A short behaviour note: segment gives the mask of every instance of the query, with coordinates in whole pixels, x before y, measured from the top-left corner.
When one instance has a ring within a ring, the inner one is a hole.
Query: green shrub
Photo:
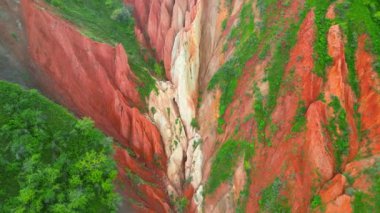
[[[235,168],[240,156],[245,156],[245,159],[250,159],[254,152],[254,144],[249,142],[241,141],[227,140],[221,147],[217,152],[214,159],[211,167],[211,171],[210,176],[206,185],[205,192],[206,194],[210,194],[214,192],[220,185],[222,183],[226,181],[231,179],[234,173],[234,168]]]
[[[174,200],[174,204],[175,208],[176,209],[178,213],[184,213],[188,204],[189,201],[188,201],[186,197],[181,197],[183,198],[178,198]]]
[[[228,19],[224,19],[221,26],[222,26],[222,30],[225,30],[226,28]]]
[[[316,39],[314,45],[314,58],[315,62],[314,71],[319,77],[326,79],[326,69],[332,62],[332,58],[328,54],[328,47],[327,36],[329,29],[332,24],[331,20],[326,18],[326,13],[329,7],[333,1],[331,0],[318,0],[320,1],[312,0],[307,1],[309,7],[315,7],[315,13],[316,35]]]
[[[322,200],[320,195],[314,195],[311,201],[311,205],[310,205],[312,209],[315,209],[321,206],[322,204]]]
[[[343,156],[348,155],[349,149],[349,136],[350,132],[349,127],[346,116],[346,112],[342,106],[339,99],[335,96],[333,96],[331,101],[328,106],[333,109],[334,113],[333,117],[328,120],[327,130],[329,131],[332,142],[333,142],[335,159],[336,159],[336,170],[341,172],[341,166],[343,162]]]
[[[129,21],[127,20],[132,18],[132,16],[131,12],[126,6],[122,6],[124,7],[117,8],[113,11],[111,15],[111,19],[115,21],[124,22]]]
[[[224,125],[224,121],[223,117],[228,106],[232,102],[235,91],[236,90],[239,77],[242,75],[243,69],[246,63],[252,56],[256,51],[257,44],[257,40],[256,35],[254,31],[254,20],[252,12],[252,1],[244,5],[240,13],[240,21],[238,25],[234,28],[232,30],[230,34],[229,40],[236,39],[236,49],[234,54],[231,59],[226,62],[218,71],[213,77],[208,85],[208,89],[213,89],[217,86],[221,89],[222,93],[220,100],[219,116],[218,125],[218,132],[222,132],[222,126]]]
[[[198,121],[197,122],[196,118],[193,118],[191,121],[191,126],[195,129],[199,130],[200,127]]]
[[[266,188],[261,192],[261,199],[259,200],[260,212],[286,213],[288,212],[290,213],[290,209],[287,203],[287,199],[284,197],[280,195],[280,191],[283,186],[280,179],[276,178],[273,183]]]
[[[352,202],[353,210],[354,213],[368,213],[377,212],[380,208],[380,163],[378,159],[373,167],[368,168],[363,172],[368,176],[367,180],[371,181],[371,185],[368,193],[357,190],[354,193],[354,198]]]
[[[99,130],[95,129],[92,121],[88,119],[78,120],[61,107],[44,98],[36,90],[26,91],[13,84],[0,82],[0,140],[2,149],[0,149],[0,200],[0,212],[111,212],[117,211],[118,198],[113,183],[117,173],[112,156],[112,140],[104,136]]]
[[[301,132],[305,129],[306,123],[307,121],[305,116],[307,109],[304,102],[302,101],[301,100],[298,104],[298,108],[297,109],[296,114],[293,121],[292,132]]]

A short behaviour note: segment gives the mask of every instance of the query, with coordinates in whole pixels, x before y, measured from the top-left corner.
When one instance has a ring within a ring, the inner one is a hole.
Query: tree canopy
[[[40,95],[36,90],[27,91],[16,85],[0,81],[0,141],[1,145],[0,154],[0,212],[116,212],[119,199],[113,183],[117,173],[112,156],[112,140],[95,128],[93,122],[89,119],[78,120],[63,108]]]

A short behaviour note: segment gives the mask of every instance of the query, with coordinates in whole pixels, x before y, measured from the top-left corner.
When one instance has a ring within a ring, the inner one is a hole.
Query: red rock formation
[[[320,194],[323,202],[326,203],[327,203],[336,199],[339,195],[343,194],[344,188],[346,183],[346,179],[343,175],[339,174],[338,174],[331,180],[329,184],[324,186],[325,187],[321,189]]]
[[[30,0],[22,0],[22,8],[29,41],[29,52],[34,62],[42,72],[34,74],[46,92],[82,116],[90,116],[100,128],[120,142],[122,146],[129,147],[136,155],[136,160],[131,160],[126,151],[118,148],[116,154],[121,178],[123,181],[123,170],[127,167],[149,182],[165,181],[166,159],[162,144],[160,135],[156,127],[135,107],[141,103],[134,81],[135,77],[128,65],[128,58],[122,46],[113,47],[109,45],[95,42],[84,36],[69,24],[50,12],[44,4]],[[161,187],[157,188],[144,184],[139,187],[141,192],[148,196],[139,196],[144,203],[146,208],[154,210],[159,209],[166,210],[170,209],[166,191]],[[138,162],[144,163],[148,169],[142,170],[143,167],[134,165]],[[130,193],[137,193],[135,190]],[[161,168],[156,165],[161,164]]]
[[[182,29],[189,26],[189,25],[195,17],[195,13],[192,9],[196,4],[198,0],[123,0],[128,4],[133,4],[135,11],[135,15],[139,31],[144,33],[146,41],[155,52],[157,59],[164,62],[167,78],[171,80],[170,67],[171,69],[172,50],[175,38],[178,32]]]
[[[380,153],[380,95],[378,91],[380,90],[380,79],[377,73],[373,68],[373,56],[367,52],[365,46],[367,39],[367,35],[363,35],[359,37],[357,53],[356,54],[356,69],[360,85],[360,104],[359,111],[361,114],[362,126],[363,130],[368,130],[368,140],[370,143],[369,148],[371,153],[375,155]]]
[[[356,68],[360,85],[360,96],[357,101],[347,81],[348,70],[345,55],[345,38],[338,25],[332,26],[328,33],[328,53],[333,59],[333,63],[327,68],[325,81],[313,72],[315,60],[313,49],[316,35],[315,15],[312,9],[307,14],[300,27],[296,44],[292,48],[286,66],[276,105],[271,116],[272,124],[279,129],[273,132],[269,127],[265,130],[272,143],[272,147],[255,142],[256,154],[251,160],[252,174],[245,174],[245,162],[240,160],[230,184],[224,183],[211,195],[207,195],[204,201],[195,201],[194,197],[202,191],[180,179],[175,190],[190,201],[187,206],[188,212],[197,212],[200,207],[199,203],[204,203],[204,212],[231,212],[235,210],[240,193],[245,186],[246,178],[250,178],[247,212],[258,212],[262,191],[272,183],[278,176],[284,184],[279,194],[286,197],[293,212],[308,212],[313,195],[320,195],[326,207],[326,212],[351,212],[351,196],[344,193],[348,181],[338,170],[334,153],[334,142],[325,127],[334,115],[333,110],[328,106],[332,96],[337,96],[347,114],[347,120],[350,132],[349,145],[349,154],[343,158],[342,171],[358,178],[352,186],[367,191],[370,184],[360,172],[374,164],[375,158],[352,162],[358,153],[380,154],[380,81],[372,66],[374,57],[365,50],[366,35],[360,36],[356,59]],[[128,65],[128,57],[120,44],[114,47],[92,41],[81,34],[72,26],[49,12],[45,5],[29,0],[22,0],[31,57],[42,72],[34,73],[46,91],[62,103],[81,115],[90,116],[96,121],[97,125],[120,142],[120,146],[115,146],[120,181],[127,186],[123,192],[129,197],[139,202],[133,206],[140,212],[169,212],[172,208],[167,193],[167,162],[159,131],[136,107],[143,105],[136,90],[136,78]],[[197,4],[198,0],[123,0],[135,8],[136,26],[136,36],[141,43],[156,53],[156,58],[164,62],[167,78],[171,81],[171,70],[173,46],[176,38],[183,38],[182,44],[191,44],[188,52],[195,53],[198,47],[200,51],[199,73],[200,88],[205,88],[212,75],[233,52],[233,44],[228,44],[228,51],[222,54],[222,46],[238,17],[243,1],[232,1],[233,11],[224,30],[220,26],[228,12],[224,9],[220,13],[214,7],[219,1],[209,0],[203,4]],[[270,65],[273,55],[274,45],[266,58],[261,60],[257,53],[247,62],[233,100],[225,114],[226,125],[224,134],[216,135],[220,91],[204,91],[204,100],[200,102],[201,134],[204,140],[202,146],[203,176],[201,186],[205,184],[209,175],[213,155],[224,141],[234,137],[249,140],[257,137],[257,125],[254,119],[241,123],[244,118],[251,114],[254,97],[252,90],[253,83],[257,83],[265,97],[268,93],[268,83],[264,81],[266,68]],[[269,24],[283,17],[296,21],[305,1],[291,1],[290,6],[276,5],[283,13],[270,17]],[[199,45],[190,42],[191,36],[176,36],[181,32],[191,32],[191,25],[199,10],[202,14],[200,30],[202,39]],[[300,132],[292,132],[294,118],[301,100],[307,109],[305,128]],[[356,100],[360,105],[362,127],[368,134],[365,142],[358,142],[358,132],[354,118],[354,104]],[[165,123],[161,117],[154,121],[163,123],[161,131],[170,130],[170,117]],[[333,4],[328,10],[326,17],[331,19],[335,17]],[[284,21],[279,37],[290,27],[290,23]],[[187,156],[177,162],[186,166],[186,160],[200,160]],[[131,172],[141,178],[138,184],[129,176]],[[179,110],[174,95],[172,110]],[[160,102],[161,110],[166,113],[167,106]],[[195,62],[185,57],[186,66]],[[186,45],[177,45],[174,54]],[[323,93],[326,101],[318,100],[318,96]],[[172,132],[167,131],[167,138],[175,137]],[[198,94],[192,94],[188,98],[197,99]],[[189,80],[181,74],[180,81]],[[255,12],[255,21],[261,18]],[[178,115],[178,119],[184,121],[183,115]],[[174,87],[184,82],[174,82]],[[259,44],[260,51],[266,44]],[[126,147],[131,149],[133,153],[127,152]],[[171,103],[172,96],[166,100]],[[203,8],[196,10],[195,5]],[[169,146],[172,141],[165,141]],[[217,18],[211,19],[217,13]]]

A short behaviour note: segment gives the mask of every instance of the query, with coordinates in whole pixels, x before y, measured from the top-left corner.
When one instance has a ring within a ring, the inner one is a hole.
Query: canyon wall
[[[121,44],[111,45],[94,41],[82,34],[75,26],[54,13],[54,9],[41,1],[22,0],[21,5],[27,34],[29,55],[38,69],[31,73],[45,93],[81,116],[88,116],[95,120],[97,126],[115,139],[115,158],[118,164],[120,189],[134,209],[140,212],[233,212],[237,211],[256,212],[279,208],[294,212],[324,211],[329,212],[352,212],[355,195],[348,192],[353,189],[368,192],[372,183],[363,172],[377,163],[380,146],[380,112],[379,77],[373,66],[376,57],[366,49],[367,34],[358,36],[354,67],[360,89],[360,95],[355,94],[349,80],[349,59],[346,54],[347,40],[341,25],[335,24],[326,25],[326,34],[320,35],[321,12],[324,22],[325,12],[328,19],[335,19],[334,4],[326,11],[320,12],[317,5],[311,6],[305,0],[281,1],[266,5],[261,0],[124,0],[126,4],[133,7],[136,21],[135,34],[142,46],[146,47],[165,68],[166,79],[156,80],[157,90],[153,91],[146,100],[141,100],[137,87],[138,80],[129,65],[126,52]],[[213,192],[209,190],[213,167],[220,150],[231,140],[245,142],[255,147],[252,157],[240,151],[237,156],[226,155],[226,161],[236,162],[228,172],[229,177],[221,182]],[[220,110],[224,91],[220,85],[210,90],[209,85],[216,73],[228,72],[220,68],[231,60],[246,58],[233,68],[227,82],[237,80],[232,97],[223,114]],[[326,41],[325,54],[332,58],[322,69],[318,65],[316,42]],[[231,34],[239,34],[239,27],[248,17],[252,17],[253,28],[236,39]],[[241,42],[245,42],[253,37],[252,54],[239,56]],[[259,119],[259,101],[264,106],[273,99],[274,103],[261,123]],[[313,202],[318,197],[320,205],[314,206]],[[237,74],[239,64],[243,67],[241,73]],[[338,146],[344,138],[344,148]],[[271,192],[274,197],[266,198]],[[242,17],[243,11],[249,12]],[[318,72],[326,73],[322,77]],[[273,83],[273,78],[280,80]],[[180,201],[183,208],[178,207]]]
[[[114,47],[93,41],[83,35],[74,27],[49,11],[49,7],[42,3],[30,0],[22,0],[22,7],[29,43],[29,52],[34,62],[40,69],[42,73],[33,73],[44,91],[81,116],[90,116],[100,128],[120,143],[116,147],[116,155],[121,181],[125,184],[132,185],[130,178],[125,173],[132,172],[148,182],[152,182],[157,184],[137,186],[136,190],[125,186],[125,192],[130,197],[137,197],[139,202],[144,203],[145,208],[167,210],[171,208],[164,184],[166,177],[166,158],[160,134],[154,124],[136,108],[141,101],[134,81],[135,77],[128,65],[128,58],[122,45]],[[130,155],[125,147],[132,150],[133,156]]]

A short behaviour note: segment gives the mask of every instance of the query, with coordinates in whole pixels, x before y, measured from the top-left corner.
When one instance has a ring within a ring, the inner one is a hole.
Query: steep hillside
[[[376,0],[277,0],[109,0],[105,1],[55,0],[22,0],[20,4],[28,45],[28,55],[38,71],[31,74],[44,92],[79,115],[92,117],[98,127],[115,139],[115,153],[124,199],[139,212],[374,212],[379,208],[380,142],[380,3]]]

